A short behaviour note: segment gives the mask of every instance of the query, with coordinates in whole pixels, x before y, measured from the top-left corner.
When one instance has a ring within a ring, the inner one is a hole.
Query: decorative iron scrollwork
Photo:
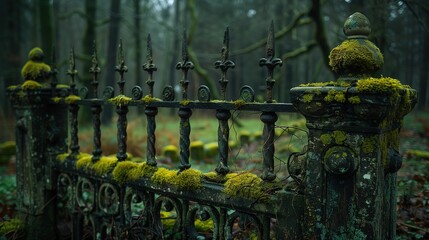
[[[173,234],[178,233],[183,225],[182,220],[183,219],[182,212],[183,207],[181,202],[177,199],[164,196],[159,196],[155,201],[153,210],[154,224],[155,229],[153,229],[156,234],[160,236],[164,234],[165,230],[169,230]]]
[[[256,234],[256,239],[262,239],[262,225],[259,220],[259,219],[252,215],[247,214],[240,212],[236,211],[228,216],[225,226],[225,239],[247,239],[251,236]],[[239,229],[234,229],[234,227],[239,227]]]
[[[110,215],[114,215],[118,213],[119,209],[119,197],[118,192],[114,186],[112,184],[108,183],[103,183],[100,187],[98,195],[98,204],[101,210],[105,213]]]
[[[141,87],[139,86],[134,86],[132,89],[131,94],[132,92],[132,98],[135,100],[140,100],[143,96],[143,92]]]
[[[211,232],[212,230],[212,239],[219,239],[219,229],[220,215],[216,208],[211,206],[201,205],[197,204],[192,206],[189,210],[187,214],[185,225],[191,238],[197,239],[198,235],[197,231],[196,222],[199,221],[205,225],[208,228],[211,222],[212,227]],[[209,229],[199,229],[202,230],[209,231]]]
[[[253,89],[250,86],[246,85],[240,89],[240,97],[243,101],[248,102],[253,102],[255,97],[255,93]]]
[[[68,174],[62,173],[58,175],[57,182],[57,202],[63,206],[61,207],[68,206],[69,206],[67,203],[71,202],[73,197],[73,184],[71,178],[67,175]]]
[[[211,98],[211,96],[210,89],[205,85],[203,85],[198,88],[198,100],[202,102],[209,102]]]
[[[88,179],[84,178],[79,178],[77,183],[76,186],[76,198],[78,206],[81,208],[83,212],[90,212],[93,210],[94,206],[94,190],[95,190],[94,186]]]
[[[164,102],[165,101],[174,101],[175,97],[175,93],[174,89],[171,85],[167,85],[169,86],[166,86],[163,90],[162,94]]]
[[[83,87],[79,89],[79,97],[82,99],[86,99],[88,97],[88,93],[89,91],[87,87]]]
[[[103,98],[106,100],[110,99],[114,97],[114,88],[112,86],[108,86],[104,89],[103,94]]]

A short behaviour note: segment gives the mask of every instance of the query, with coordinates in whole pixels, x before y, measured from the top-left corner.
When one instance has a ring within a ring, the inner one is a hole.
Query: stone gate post
[[[367,39],[370,32],[369,20],[361,13],[355,13],[348,18],[344,26],[344,32],[349,38],[332,50],[330,56],[330,65],[340,77],[334,82],[304,84],[291,90],[291,98],[294,105],[306,118],[309,131],[308,150],[305,162],[305,199],[306,204],[303,225],[305,239],[395,239],[396,209],[396,173],[401,166],[401,157],[399,153],[399,133],[403,117],[414,108],[417,97],[415,91],[408,86],[402,85],[398,80],[386,77],[375,78],[371,77],[383,65],[383,56],[375,45]]]
[[[54,195],[55,182],[51,173],[51,161],[56,155],[67,151],[67,107],[61,104],[52,104],[52,90],[47,88],[42,88],[37,82],[31,81],[27,81],[22,85],[14,87],[8,89],[8,94],[15,110],[16,118],[16,140],[17,144],[16,154],[17,204],[18,217],[24,222],[25,239],[55,239],[55,227],[54,206],[55,202]]]

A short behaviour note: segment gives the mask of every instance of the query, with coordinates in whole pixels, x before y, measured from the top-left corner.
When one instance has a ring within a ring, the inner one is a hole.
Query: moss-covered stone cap
[[[359,78],[371,76],[375,72],[380,69],[384,62],[383,56],[378,47],[373,44],[372,42],[367,39],[371,31],[369,20],[361,13],[358,12],[351,15],[345,22],[343,30],[348,39],[344,41],[330,52],[329,59],[329,65],[332,67],[333,71],[340,75],[341,80],[353,81]]]

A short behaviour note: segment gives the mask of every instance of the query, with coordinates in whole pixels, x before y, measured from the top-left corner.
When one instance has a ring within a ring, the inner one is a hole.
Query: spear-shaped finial
[[[151,36],[152,35],[148,34],[147,39],[147,53],[146,57],[147,61],[143,66],[143,70],[148,72],[149,75],[147,80],[146,83],[149,87],[149,96],[152,97],[153,97],[153,87],[154,83],[153,76],[153,72],[157,70],[157,68],[153,62],[152,49],[151,40]]]
[[[275,43],[274,24],[272,20],[269,28],[267,40],[266,54],[266,58],[262,58],[259,60],[259,64],[262,68],[262,66],[266,66],[268,71],[268,75],[266,79],[267,93],[266,102],[271,104],[272,100],[272,88],[275,82],[274,78],[273,77],[273,72],[274,68],[278,65],[281,66],[283,61],[279,58],[275,58]]]
[[[234,68],[235,66],[234,62],[230,60],[228,60],[229,54],[229,27],[227,27],[224,33],[223,48],[222,46],[221,53],[221,60],[216,61],[215,64],[215,69],[220,68],[221,72],[222,70],[221,78],[219,82],[221,86],[221,94],[222,100],[225,100],[225,94],[228,81],[226,78],[226,74],[229,68]]]
[[[115,72],[116,71],[120,74],[120,78],[118,82],[117,83],[119,87],[119,91],[122,96],[124,93],[124,87],[125,81],[123,77],[124,73],[128,71],[128,69],[126,65],[125,66],[125,61],[123,49],[122,39],[120,39],[120,42],[118,48],[119,48],[118,59],[118,64],[115,68]]]
[[[189,62],[189,57],[187,43],[187,39],[186,28],[183,32],[182,49],[182,62],[177,63],[176,68],[182,70],[183,74],[183,78],[180,82],[180,83],[182,87],[182,97],[183,99],[187,99],[187,89],[189,84],[189,80],[187,78],[187,74],[189,70],[194,68],[194,64],[190,61]]]
[[[92,58],[91,63],[92,61],[92,65],[90,68],[89,72],[93,74],[93,79],[92,83],[94,96],[92,97],[97,98],[98,96],[98,76],[101,70],[98,65],[97,53],[96,48],[96,43],[94,39],[93,44],[93,51]]]

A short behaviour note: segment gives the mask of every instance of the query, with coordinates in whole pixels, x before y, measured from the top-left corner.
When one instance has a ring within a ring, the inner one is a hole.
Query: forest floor
[[[403,157],[403,164],[398,173],[397,196],[397,240],[414,239],[429,239],[429,111],[421,111],[409,114],[405,119],[401,135],[400,151]],[[230,135],[230,140],[239,146],[232,149],[229,162],[231,169],[249,170],[256,169],[262,156],[260,138],[262,131],[261,123],[258,116],[252,115],[239,115],[233,112],[233,119],[239,119],[237,123],[231,126]],[[281,175],[285,166],[285,160],[291,152],[300,151],[306,142],[306,135],[305,120],[296,115],[281,116],[277,122],[276,135],[276,162],[279,167],[277,176],[281,178],[288,178],[287,174]],[[16,187],[14,169],[14,157],[8,166],[0,167],[0,221],[12,217],[14,213],[15,193]],[[209,145],[217,140],[217,119],[194,115],[191,120],[192,127],[191,142],[200,141]],[[157,129],[157,153],[161,154],[165,145],[178,145],[178,123],[174,117],[169,119],[159,119]],[[145,156],[145,138],[146,126],[144,121],[131,121],[128,126],[128,151],[135,156]],[[103,135],[102,142],[104,155],[116,153],[116,125],[110,126],[102,129]],[[92,131],[90,127],[79,132],[80,143],[82,152],[91,152],[92,140]],[[214,157],[210,157],[201,162],[192,161],[193,166],[200,169],[204,172],[213,170],[215,164]],[[166,157],[159,156],[159,165],[174,166],[178,163]],[[250,141],[244,144],[236,143],[244,141]],[[202,121],[196,119],[201,117]]]

